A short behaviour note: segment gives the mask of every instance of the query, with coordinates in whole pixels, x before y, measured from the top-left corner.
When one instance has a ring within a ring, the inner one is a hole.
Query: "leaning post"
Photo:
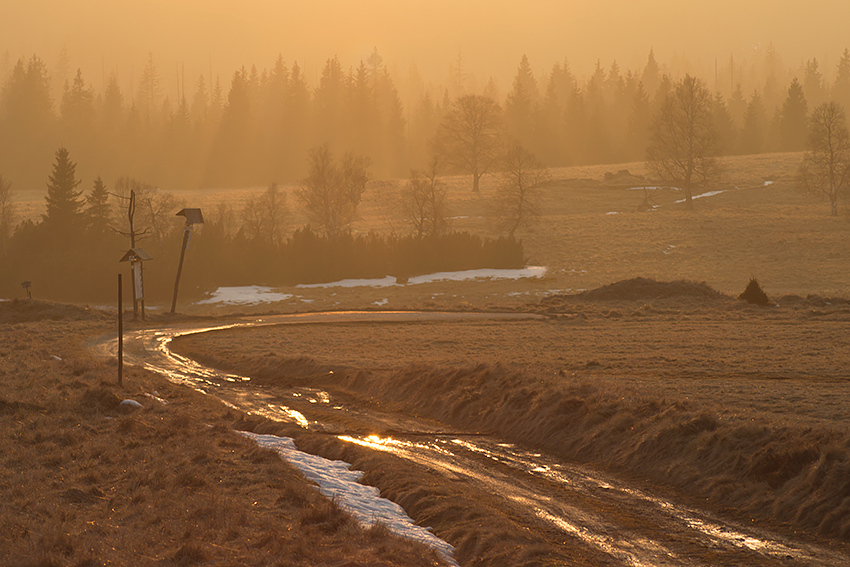
[[[200,208],[186,208],[176,213],[176,216],[184,216],[186,219],[177,273],[175,281],[172,303],[170,313],[174,314],[176,310],[177,297],[185,254],[193,229],[193,224],[203,224],[203,217]]]
[[[118,385],[123,387],[123,312],[122,283],[122,275],[120,272],[118,275]]]

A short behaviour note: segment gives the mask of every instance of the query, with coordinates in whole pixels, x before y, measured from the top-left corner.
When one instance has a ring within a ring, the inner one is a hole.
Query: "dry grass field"
[[[254,377],[269,386],[305,385],[423,418],[437,420],[468,431],[489,431],[509,440],[568,460],[583,462],[657,487],[668,486],[682,497],[699,498],[699,504],[750,522],[753,518],[781,529],[804,530],[844,540],[850,536],[850,384],[848,380],[850,305],[847,301],[786,297],[776,306],[758,308],[719,294],[705,295],[703,286],[683,286],[685,295],[669,297],[647,294],[616,300],[617,293],[555,297],[531,307],[551,315],[546,321],[313,325],[223,331],[177,338],[174,349],[222,369]],[[613,290],[626,297],[632,283]],[[393,482],[387,479],[381,490],[394,490]]]
[[[116,386],[116,365],[90,357],[81,342],[114,330],[114,317],[95,310],[37,302],[0,302],[0,473],[0,566],[39,567],[118,565],[182,566],[195,565],[409,565],[430,566],[441,564],[429,548],[393,536],[382,526],[366,529],[327,499],[273,451],[261,448],[232,430],[241,417],[217,401],[140,369],[126,369],[124,387]],[[145,406],[137,412],[123,412],[117,404],[128,397]]]
[[[175,350],[272,386],[282,377],[455,427],[488,432],[566,460],[585,463],[679,495],[744,521],[757,520],[778,529],[846,541],[850,536],[850,374],[850,304],[850,215],[829,218],[827,203],[796,191],[794,177],[800,153],[726,158],[726,178],[686,212],[678,190],[652,190],[653,212],[637,212],[644,199],[640,178],[605,177],[626,168],[633,176],[645,174],[641,163],[558,169],[542,196],[541,215],[533,231],[520,233],[529,263],[550,268],[542,279],[344,288],[281,288],[293,298],[267,306],[180,305],[184,314],[217,316],[336,309],[523,310],[549,315],[545,322],[342,325],[219,332],[177,339]],[[105,409],[80,409],[87,396],[118,391],[105,383],[113,368],[84,357],[75,336],[108,331],[97,317],[72,324],[60,313],[55,321],[11,321],[2,327],[5,390],[0,415],[6,431],[5,469],[17,472],[0,486],[9,496],[1,508],[11,528],[3,533],[17,557],[83,565],[87,557],[116,557],[117,550],[142,549],[151,562],[184,564],[181,553],[250,564],[294,545],[285,534],[309,528],[309,509],[323,504],[297,489],[305,500],[280,502],[266,490],[299,482],[287,466],[266,460],[228,430],[235,417],[197,396],[136,370],[122,396],[158,390],[172,404],[127,416]],[[365,478],[438,525],[457,515],[461,531],[486,514],[456,493],[454,509],[433,511],[400,468],[397,476],[372,471]],[[484,179],[481,196],[470,193],[468,177],[448,177],[454,228],[492,236],[486,210],[497,179]],[[401,181],[370,181],[355,230],[406,231],[393,204]],[[606,297],[574,294],[636,277],[703,282],[724,294],[665,296],[650,292]],[[526,546],[506,524],[483,541],[473,528],[457,536],[459,558],[505,557]],[[346,524],[326,533],[328,554],[362,542],[367,564],[380,564],[395,552],[370,548],[376,537]],[[238,207],[255,189],[177,192],[188,204],[211,212],[220,201]],[[328,448],[329,441],[303,438],[298,443],[384,471],[365,450]],[[761,308],[734,300],[755,275],[775,305]],[[193,475],[228,510],[227,519],[205,513]],[[165,488],[175,488],[188,499],[174,508],[153,506]],[[341,369],[332,377],[298,376],[306,357],[310,364]],[[18,194],[23,214],[37,216],[44,196]],[[272,533],[262,526],[269,517],[285,526]],[[254,479],[248,484],[226,482],[234,475]],[[138,531],[138,540],[126,540],[127,525]],[[295,209],[291,226],[307,222]]]

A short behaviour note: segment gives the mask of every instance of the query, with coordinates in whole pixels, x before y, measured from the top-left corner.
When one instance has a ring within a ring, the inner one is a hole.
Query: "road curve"
[[[544,524],[573,545],[584,546],[604,564],[635,566],[710,566],[714,565],[839,567],[850,565],[850,554],[845,548],[794,541],[751,526],[737,526],[707,513],[658,496],[598,472],[553,459],[492,437],[434,433],[414,436],[363,436],[335,430],[321,419],[328,412],[348,412],[349,418],[398,423],[398,416],[358,415],[358,409],[339,406],[330,393],[300,388],[285,392],[254,388],[247,377],[223,373],[171,352],[168,345],[175,336],[233,328],[305,324],[332,324],[356,322],[391,322],[544,319],[540,315],[516,313],[386,312],[367,311],[295,314],[246,318],[223,324],[184,323],[126,333],[124,361],[166,375],[169,379],[210,394],[237,409],[279,421],[293,422],[304,428],[335,433],[341,440],[396,456],[454,476],[490,494],[498,494],[513,516],[523,518],[531,530]],[[103,337],[89,347],[101,356],[116,356],[117,337]],[[403,430],[420,431],[424,424],[409,421]]]

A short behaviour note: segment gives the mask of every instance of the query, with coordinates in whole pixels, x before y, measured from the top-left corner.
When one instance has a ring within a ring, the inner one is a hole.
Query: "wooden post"
[[[188,240],[192,225],[187,224],[184,229],[184,233],[179,262],[175,283],[172,304],[170,312],[171,314],[175,314],[176,307],[179,283],[182,271],[185,253],[188,244]]]
[[[118,273],[118,278],[118,382],[119,386],[123,386],[123,309],[122,286],[122,274]]]

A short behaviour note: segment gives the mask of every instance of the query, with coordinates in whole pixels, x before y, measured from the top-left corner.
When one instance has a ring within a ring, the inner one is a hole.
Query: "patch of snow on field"
[[[408,284],[416,284],[431,283],[441,281],[461,281],[481,279],[491,279],[495,280],[502,279],[539,278],[546,274],[547,268],[540,266],[530,266],[523,269],[483,269],[452,272],[441,272],[408,278]],[[395,276],[388,276],[380,279],[349,279],[326,283],[312,284],[299,284],[297,288],[357,287],[386,287],[405,284],[397,284]]]
[[[388,299],[386,298],[384,298],[381,300],[373,302],[373,305],[380,306],[382,306],[388,304]]]
[[[720,190],[716,191],[711,191],[697,195],[693,196],[691,200],[694,200],[706,197],[714,196],[725,192],[725,190]],[[686,199],[676,200],[675,203],[682,203],[686,201]]]
[[[764,181],[763,185],[766,186],[768,186],[774,183],[774,181],[770,180],[766,181]]]
[[[267,303],[286,300],[294,297],[290,294],[273,292],[271,287],[256,286],[225,287],[221,287],[211,294],[210,298],[197,302],[197,304],[216,304],[239,305],[249,305],[261,303]]]
[[[299,451],[291,438],[257,434],[248,432],[239,432],[263,447],[276,451],[284,459],[295,467],[308,479],[316,483],[321,493],[332,499],[341,507],[349,512],[361,523],[368,526],[380,522],[393,532],[399,535],[425,544],[433,548],[451,565],[458,566],[453,557],[454,548],[446,542],[436,537],[424,528],[415,525],[403,508],[387,499],[381,498],[377,488],[360,484],[357,481],[363,476],[363,472],[350,470],[350,464],[343,461],[331,461],[318,456]]]

